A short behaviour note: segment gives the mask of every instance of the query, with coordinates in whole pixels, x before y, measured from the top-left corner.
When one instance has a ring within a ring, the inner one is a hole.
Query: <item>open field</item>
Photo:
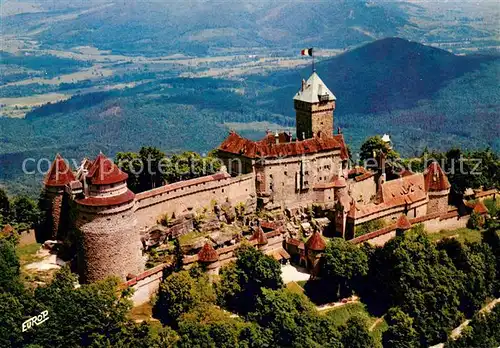
[[[438,241],[444,238],[455,238],[462,242],[477,242],[481,241],[481,231],[464,228],[460,228],[455,230],[445,230],[435,233],[429,234],[429,238],[434,241]]]

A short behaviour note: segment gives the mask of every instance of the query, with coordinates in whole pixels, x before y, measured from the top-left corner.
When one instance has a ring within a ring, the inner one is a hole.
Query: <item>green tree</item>
[[[323,255],[321,272],[322,276],[336,286],[337,290],[337,296],[348,293],[359,286],[363,278],[368,272],[368,257],[359,247],[341,238],[333,238],[327,247]]]
[[[143,191],[151,189],[163,185],[164,181],[164,176],[161,171],[162,171],[161,165],[163,164],[166,159],[165,155],[162,151],[157,148],[153,147],[142,147],[139,152],[139,156],[144,166],[144,170],[139,174],[140,189]]]
[[[3,189],[0,188],[0,224],[4,223],[8,223],[10,218],[11,212],[11,208],[9,199],[6,193]]]
[[[139,177],[139,173],[144,169],[144,165],[141,158],[137,153],[131,152],[118,152],[115,157],[115,162],[122,171],[128,174],[127,183],[128,188],[135,193],[141,192],[141,185]]]
[[[264,288],[261,295],[257,299],[256,308],[254,312],[250,313],[249,317],[263,327],[272,331],[274,346],[289,347],[341,347],[339,334],[328,318],[319,316],[313,304],[308,298],[301,294],[294,293],[286,289],[273,290]]]
[[[24,196],[20,196],[15,198],[12,205],[12,209],[14,214],[14,218],[17,223],[25,224],[27,228],[35,225],[38,221],[40,215],[37,204],[36,202],[29,198]]]
[[[500,229],[493,227],[483,232],[482,236],[482,240],[484,244],[486,244],[490,247],[493,254],[495,258],[495,266],[496,272],[495,281],[493,281],[493,291],[496,297],[500,294]]]
[[[21,324],[28,318],[25,318],[23,305],[16,295],[6,292],[0,292],[0,319],[2,324],[0,326],[0,347],[21,347],[24,339]]]
[[[279,289],[284,285],[281,276],[281,267],[279,263],[271,257],[264,254],[260,251],[250,246],[244,245],[236,251],[237,260],[234,263],[222,268],[220,274],[220,281],[217,285],[216,289],[219,302],[226,307],[239,313],[246,314],[253,310],[255,307],[256,300],[263,288],[272,289]]]
[[[473,229],[480,230],[484,224],[484,217],[480,214],[474,211],[471,214],[469,219],[467,223],[467,227],[471,229]]]
[[[447,348],[465,348],[474,347],[483,348],[498,347],[500,344],[500,305],[497,304],[489,313],[487,312],[477,313],[466,328],[462,332],[457,340],[449,339],[445,346]]]
[[[178,321],[181,315],[190,311],[203,303],[210,303],[215,302],[215,295],[211,286],[205,276],[197,279],[193,278],[187,270],[172,274],[164,279],[160,286],[156,308],[157,315],[162,322],[177,328]]]
[[[411,231],[403,236],[392,239],[382,249],[376,249],[370,262],[370,268],[367,281],[372,290],[365,293],[367,303],[385,303],[386,308],[397,307],[414,319],[414,328],[418,333],[421,346],[442,342],[447,338],[447,332],[458,325],[463,317],[459,310],[461,290],[463,285],[460,277],[456,277],[459,272],[445,251],[438,250],[425,234]]]
[[[16,253],[14,245],[6,239],[0,239],[0,292],[18,292],[20,288],[20,283],[19,279],[20,271],[20,265],[19,260]]]
[[[389,327],[383,334],[382,339],[382,343],[384,347],[401,348],[414,348],[419,346],[417,331],[413,327],[413,318],[412,318],[398,308],[396,307],[390,309],[385,317]]]
[[[375,343],[368,329],[368,325],[366,319],[358,316],[354,316],[349,319],[346,324],[341,326],[339,330],[341,335],[341,341],[344,347],[359,348],[374,347]]]
[[[125,326],[131,322],[126,318],[132,305],[125,294],[120,292],[118,287],[120,283],[119,279],[112,278],[75,288],[76,277],[70,272],[69,268],[63,267],[56,275],[54,280],[48,286],[38,287],[35,291],[35,298],[38,310],[48,310],[50,319],[26,333],[26,340],[34,344],[53,347],[68,347],[89,346],[98,342],[102,342],[104,338],[109,339],[111,346],[115,346]]]
[[[482,307],[487,298],[493,295],[496,275],[495,257],[490,247],[484,243],[469,243],[465,245],[455,239],[445,239],[439,242],[437,246],[438,250],[444,250],[453,262],[458,271],[456,277],[461,279],[462,285],[460,289],[460,310],[469,317]]]
[[[387,159],[393,161],[400,157],[397,152],[390,148],[389,144],[382,140],[382,137],[378,136],[368,137],[361,146],[360,151],[360,159],[364,161],[364,160],[373,159],[373,158],[377,159],[377,157],[381,152],[385,154]]]
[[[261,331],[256,330],[255,325],[247,323],[240,319],[231,317],[230,314],[211,304],[203,303],[180,317],[179,324],[179,334],[181,338],[179,345],[181,347],[214,347],[229,348],[243,346],[247,346],[243,344],[254,343],[245,339],[252,338],[264,343],[268,340],[261,335]],[[252,330],[252,335],[248,337],[248,331],[244,329]]]

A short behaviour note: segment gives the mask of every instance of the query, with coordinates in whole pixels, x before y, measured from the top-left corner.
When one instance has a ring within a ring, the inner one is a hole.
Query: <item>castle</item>
[[[404,172],[398,179],[385,181],[383,153],[380,158],[379,170],[373,171],[361,167],[349,168],[349,155],[341,132],[334,133],[334,113],[337,99],[314,71],[307,81],[303,80],[294,100],[296,115],[296,138],[289,133],[268,132],[261,141],[251,141],[232,131],[216,150],[226,169],[216,174],[169,184],[136,194],[127,188],[127,174],[101,153],[92,161],[86,159],[74,173],[61,156],[57,155],[44,181],[44,205],[47,216],[47,226],[52,238],[64,239],[71,230],[78,231],[80,252],[79,269],[82,281],[92,282],[113,274],[124,279],[143,271],[145,266],[141,236],[158,226],[158,217],[167,214],[178,217],[209,205],[211,201],[223,202],[233,207],[242,202],[251,212],[257,209],[294,211],[314,204],[334,214],[334,233],[347,239],[354,239],[356,227],[366,222],[381,219],[392,225],[402,214],[411,219],[431,214],[443,215],[448,213],[448,198],[450,185],[444,173],[437,163],[431,164],[425,173]],[[218,269],[220,255],[229,254],[232,250],[216,250],[210,245],[205,245],[193,260],[209,264],[211,269]],[[325,243],[316,231],[307,243],[302,243],[302,257],[313,265]],[[265,233],[257,229],[251,243],[264,250],[272,238],[274,245],[283,245],[286,237],[279,233],[271,232]],[[292,239],[290,243],[300,249],[301,243]],[[174,237],[180,232],[172,232]]]

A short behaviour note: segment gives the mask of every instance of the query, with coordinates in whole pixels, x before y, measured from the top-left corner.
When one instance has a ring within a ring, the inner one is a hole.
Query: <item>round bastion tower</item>
[[[135,229],[136,221],[134,214],[135,194],[128,189],[126,181],[129,176],[120,170],[117,165],[100,153],[83,178],[83,198],[77,200],[77,217],[76,225],[82,235],[81,252],[79,265],[82,282],[91,282],[103,279],[111,275],[118,276],[125,280],[128,274],[136,274],[144,269],[139,232]]]
[[[42,209],[45,213],[45,222],[43,239],[63,239],[68,226],[68,212],[66,211],[67,205],[65,193],[65,186],[75,180],[73,173],[68,165],[61,156],[57,154],[44,180],[44,186],[43,195],[41,201],[42,205]]]

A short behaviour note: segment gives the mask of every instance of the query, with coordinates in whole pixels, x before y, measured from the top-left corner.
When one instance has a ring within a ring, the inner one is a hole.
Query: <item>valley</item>
[[[332,8],[330,1],[315,1],[313,6],[297,0],[286,4],[269,1],[236,2],[230,9],[213,1],[194,1],[188,21],[183,3],[174,1],[168,9],[160,5],[94,0],[69,6],[61,1],[4,1],[2,5],[2,47],[0,53],[0,183],[13,192],[36,193],[36,181],[20,173],[22,158],[51,156],[58,151],[79,161],[82,156],[104,150],[111,156],[119,151],[136,150],[142,146],[156,146],[169,153],[185,150],[208,152],[222,140],[228,130],[233,129],[253,139],[259,139],[265,130],[288,130],[294,127],[295,116],[290,100],[311,70],[311,58],[298,55],[301,48],[314,46],[317,70],[338,98],[335,125],[341,127],[354,153],[368,135],[390,133],[403,155],[416,155],[425,148],[443,150],[456,146],[472,149],[490,147],[498,151],[500,147],[497,117],[499,110],[498,68],[498,8],[488,3],[474,6],[467,2],[457,5],[437,3],[340,1]],[[393,46],[389,54],[381,55],[388,42]],[[399,36],[405,40],[383,38]]]

